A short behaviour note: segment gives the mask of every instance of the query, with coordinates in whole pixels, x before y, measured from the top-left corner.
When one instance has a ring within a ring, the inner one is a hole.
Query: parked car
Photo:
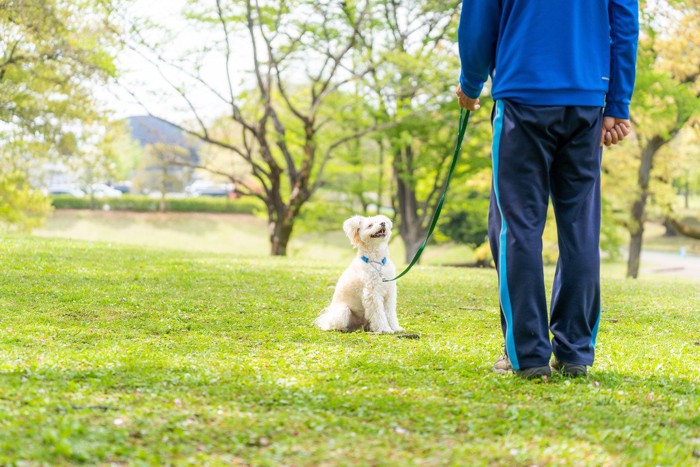
[[[121,194],[126,194],[130,193],[131,189],[132,183],[131,181],[121,181],[112,184],[112,188],[118,190],[123,193]]]
[[[88,188],[88,192],[92,195],[97,198],[101,198],[118,197],[122,196],[122,191],[121,191],[103,183],[94,183]]]
[[[229,183],[216,183],[205,180],[197,180],[186,187],[185,192],[190,196],[231,197],[234,189],[234,185]]]
[[[47,191],[51,195],[69,195],[77,197],[81,197],[85,196],[85,192],[76,186],[72,185],[54,185],[49,187]]]

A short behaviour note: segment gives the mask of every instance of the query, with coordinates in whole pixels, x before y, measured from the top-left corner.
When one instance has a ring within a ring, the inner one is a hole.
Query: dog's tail
[[[314,322],[315,325],[322,330],[330,330],[351,331],[355,327],[353,324],[353,316],[349,307],[345,305],[332,305],[327,308],[318,316]]]

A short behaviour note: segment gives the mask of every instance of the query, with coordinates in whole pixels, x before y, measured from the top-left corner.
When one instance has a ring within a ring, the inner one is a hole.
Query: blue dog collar
[[[387,260],[387,258],[385,257],[380,261],[372,261],[367,257],[365,256],[361,256],[361,260],[366,263],[369,264],[370,262],[385,265]]]

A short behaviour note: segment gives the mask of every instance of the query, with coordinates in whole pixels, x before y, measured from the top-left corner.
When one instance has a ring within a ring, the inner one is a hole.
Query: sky
[[[179,84],[187,80],[186,74],[171,67],[161,65],[160,68],[143,57],[143,53],[153,58],[153,54],[145,52],[140,53],[126,49],[117,56],[117,64],[120,74],[117,85],[111,85],[102,98],[109,109],[113,111],[116,118],[123,118],[133,115],[143,115],[151,112],[157,115],[180,120],[192,118],[192,113],[184,99],[173,91],[171,83]],[[158,53],[169,60],[174,60],[182,56],[193,47],[203,47],[217,41],[210,31],[193,29],[180,15],[187,0],[137,0],[126,13],[128,22],[144,17],[152,22],[164,25],[165,28],[157,29],[146,37],[154,43],[164,40],[166,28],[176,32],[174,36],[166,40],[164,46],[159,48]],[[188,94],[206,116],[220,115],[228,109],[212,93],[194,85],[190,82],[187,86]],[[224,64],[222,55],[210,55],[203,63],[201,74],[219,92],[225,93],[226,85]],[[194,67],[185,67],[186,71],[194,74]],[[242,76],[242,70],[236,70],[236,75]],[[239,55],[247,51],[237,51]],[[234,61],[232,69],[237,65]]]

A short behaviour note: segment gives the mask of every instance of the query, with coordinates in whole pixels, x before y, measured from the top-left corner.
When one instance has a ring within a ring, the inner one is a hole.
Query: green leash
[[[383,279],[383,283],[397,280],[407,273],[419,259],[436,226],[440,213],[442,209],[452,176],[456,166],[470,115],[470,111],[462,108],[460,112],[459,128],[457,142],[448,174],[444,191],[439,201],[431,222],[428,233],[425,239],[412,260],[405,270],[395,277],[391,279]]]

